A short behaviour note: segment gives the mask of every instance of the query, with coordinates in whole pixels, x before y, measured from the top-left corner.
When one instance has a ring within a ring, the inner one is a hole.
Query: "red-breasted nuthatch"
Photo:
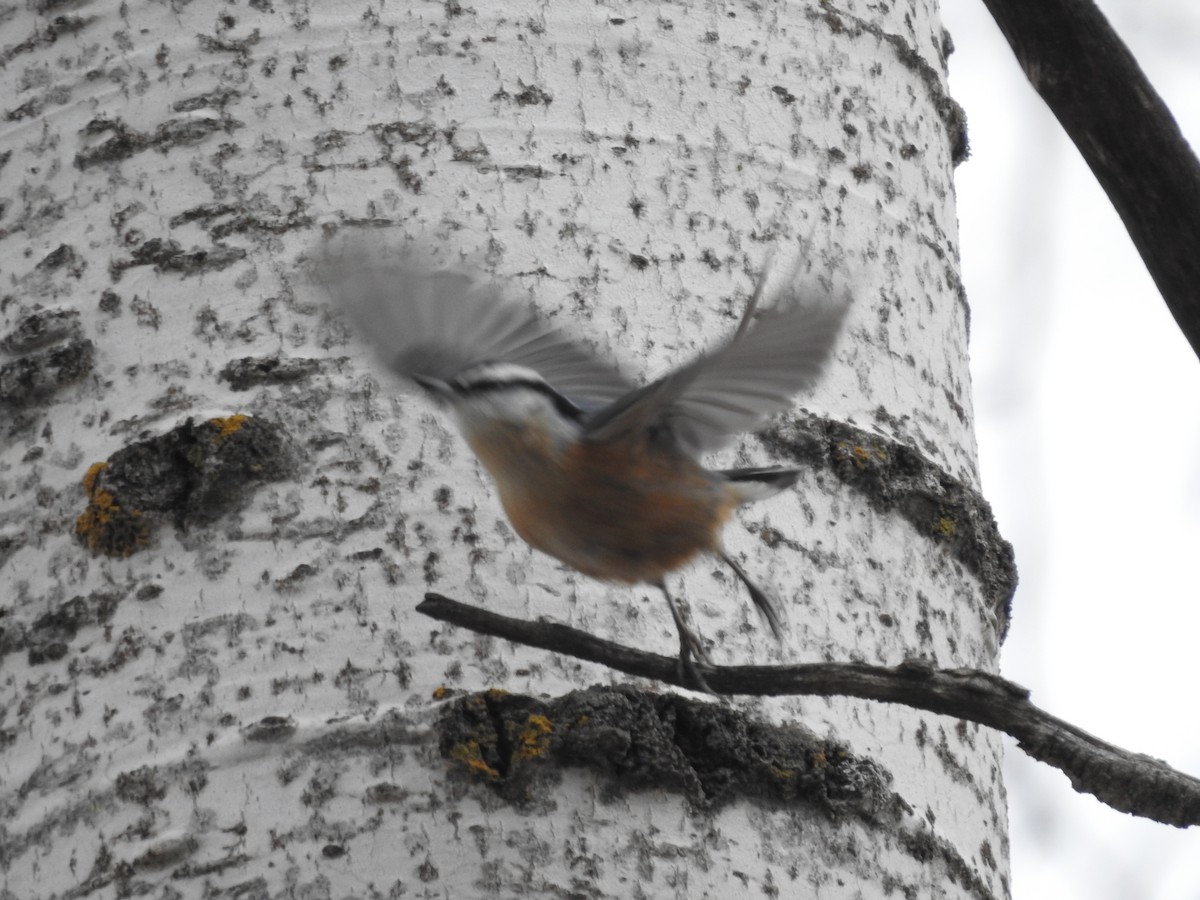
[[[644,386],[636,387],[614,367],[544,323],[533,310],[504,296],[500,289],[457,272],[394,267],[338,288],[363,332],[378,345],[391,369],[412,379],[448,405],[469,445],[493,478],[511,525],[526,542],[588,576],[607,581],[652,584],[664,593],[679,633],[681,673],[698,687],[708,688],[692,657],[711,665],[710,657],[666,588],[664,577],[703,552],[721,557],[741,581],[777,638],[782,633],[779,603],[756,585],[722,547],[720,531],[737,506],[774,495],[794,483],[800,470],[784,467],[711,471],[696,460],[788,406],[792,395],[816,382],[838,334],[847,307],[833,302],[799,305],[796,287],[785,288],[767,308],[755,314],[764,290],[765,271],[733,336],[719,348]]]

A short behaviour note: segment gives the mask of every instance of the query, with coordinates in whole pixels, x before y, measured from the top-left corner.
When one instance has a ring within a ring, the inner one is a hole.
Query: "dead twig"
[[[710,688],[720,694],[766,696],[800,695],[845,696],[900,704],[985,725],[1012,736],[1029,756],[1065,772],[1076,791],[1088,793],[1117,810],[1176,826],[1200,825],[1200,780],[1171,768],[1164,762],[1110,745],[1031,704],[1028,690],[989,673],[968,669],[939,670],[922,661],[909,661],[893,667],[848,663],[818,663],[782,666],[719,666],[702,668]],[[416,610],[435,619],[482,633],[607,666],[621,672],[680,686],[675,658],[641,651],[598,638],[564,624],[525,621],[503,616],[429,592]]]

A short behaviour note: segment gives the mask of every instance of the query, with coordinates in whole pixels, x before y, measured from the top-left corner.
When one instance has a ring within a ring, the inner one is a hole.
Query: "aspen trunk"
[[[3,434],[0,461],[0,868],[5,896],[658,897],[1008,897],[1007,839],[1000,738],[984,729],[912,710],[849,700],[714,701],[628,680],[597,667],[445,627],[413,611],[427,589],[515,616],[547,616],[630,645],[674,653],[674,625],[654,590],[595,583],[528,549],[506,523],[491,485],[440,411],[386,375],[347,333],[310,276],[310,263],[333,235],[424,247],[435,263],[474,265],[646,377],[682,362],[729,332],[771,251],[778,272],[854,303],[828,377],[789,414],[712,465],[805,463],[797,489],[742,512],[725,534],[729,550],[782,597],[790,619],[786,646],[776,647],[734,578],[704,563],[671,580],[720,663],[927,658],[939,666],[995,669],[1012,585],[1009,559],[979,495],[951,175],[964,127],[945,91],[944,42],[935,7],[622,3],[173,4],[130,2],[0,9],[0,94],[6,115],[0,163],[0,398]]]

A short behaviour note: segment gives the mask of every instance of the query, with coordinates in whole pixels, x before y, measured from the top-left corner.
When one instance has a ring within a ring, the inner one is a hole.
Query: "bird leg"
[[[667,589],[665,583],[661,581],[655,584],[662,592],[668,604],[678,632],[680,643],[680,650],[677,666],[677,673],[684,686],[691,687],[705,693],[714,693],[707,683],[696,664],[697,659],[704,665],[710,667],[714,664],[701,640],[687,624],[678,605]]]

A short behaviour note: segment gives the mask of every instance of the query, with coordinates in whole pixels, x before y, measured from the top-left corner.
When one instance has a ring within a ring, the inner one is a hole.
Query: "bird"
[[[641,386],[585,344],[549,323],[530,303],[515,300],[500,282],[463,268],[435,268],[417,259],[373,268],[348,266],[353,276],[339,279],[336,292],[357,330],[372,342],[386,367],[421,387],[451,412],[463,437],[492,479],[512,527],[527,544],[595,580],[656,587],[665,598],[679,636],[678,675],[683,685],[710,692],[698,663],[712,667],[713,661],[666,585],[667,576],[701,555],[715,556],[728,565],[777,639],[782,639],[784,617],[779,600],[756,584],[722,545],[721,529],[739,506],[773,496],[794,485],[802,470],[785,466],[710,470],[699,460],[788,407],[794,395],[818,382],[839,334],[849,304],[824,296],[804,303],[794,277],[763,304],[769,265],[764,265],[734,333],[715,348]]]

